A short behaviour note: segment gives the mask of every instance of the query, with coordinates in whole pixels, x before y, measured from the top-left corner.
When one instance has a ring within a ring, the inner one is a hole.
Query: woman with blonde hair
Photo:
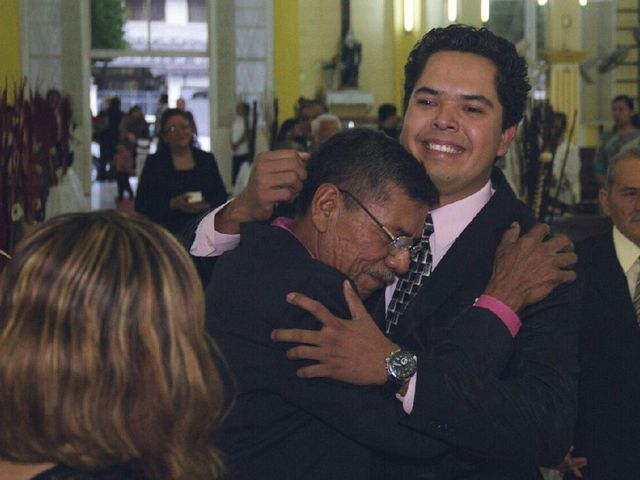
[[[128,216],[115,211],[67,214],[48,221],[21,242],[0,277],[0,479],[213,479],[221,475],[221,459],[210,440],[224,408],[221,377],[214,361],[219,353],[204,329],[204,298],[196,273],[185,251],[169,233],[144,218]]]

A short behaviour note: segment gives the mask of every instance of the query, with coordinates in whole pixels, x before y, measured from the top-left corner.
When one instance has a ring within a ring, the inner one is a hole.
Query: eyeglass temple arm
[[[349,191],[338,188],[339,191],[347,195],[374,221],[383,231],[387,235],[391,241],[395,241],[396,237],[391,233],[387,227],[380,223],[378,219],[374,217],[372,213]]]

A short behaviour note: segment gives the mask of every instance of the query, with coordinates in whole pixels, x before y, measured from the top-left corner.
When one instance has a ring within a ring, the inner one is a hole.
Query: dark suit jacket
[[[355,386],[323,379],[302,380],[296,379],[295,370],[302,364],[287,359],[284,352],[291,346],[271,342],[269,333],[275,328],[319,328],[319,322],[302,310],[285,302],[285,295],[292,291],[298,291],[318,300],[342,319],[350,316],[341,290],[344,275],[331,267],[311,258],[307,251],[291,234],[280,228],[254,224],[242,226],[240,247],[219,258],[207,289],[207,329],[216,340],[236,377],[238,394],[235,404],[220,433],[219,444],[226,454],[231,478],[371,479],[378,477],[380,452],[423,458],[441,454],[447,446],[404,425],[407,418],[391,389]],[[447,382],[452,375],[448,372],[476,371],[480,374],[495,374],[503,369],[514,342],[501,321],[487,310],[473,307],[452,326],[447,340],[424,349],[418,359],[422,382]],[[476,348],[491,341],[492,348]]]
[[[577,354],[577,292],[574,286],[558,288],[545,300],[524,310],[520,315],[523,325],[516,339],[516,348],[503,374],[499,376],[480,376],[474,371],[460,371],[442,388],[436,383],[418,381],[414,410],[409,418],[410,426],[458,447],[434,462],[420,463],[412,469],[408,467],[413,462],[398,458],[393,468],[399,471],[408,466],[402,478],[528,479],[539,478],[538,465],[558,465],[570,446],[576,406]],[[449,328],[451,323],[483,292],[490,278],[496,249],[504,232],[513,221],[519,221],[524,231],[533,224],[533,218],[527,207],[516,199],[501,172],[495,168],[491,180],[496,191],[490,200],[458,238],[430,276],[423,284],[401,319],[393,336],[394,341],[415,349],[425,348]]]
[[[580,374],[578,419],[576,427],[574,456],[587,456],[588,466],[582,469],[585,479],[628,479],[640,477],[640,333],[624,273],[616,256],[611,230],[605,234],[587,239],[575,246],[579,256],[578,272],[583,286],[580,339]]]

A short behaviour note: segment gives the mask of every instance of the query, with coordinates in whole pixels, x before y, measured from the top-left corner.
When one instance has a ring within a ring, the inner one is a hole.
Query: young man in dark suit
[[[526,75],[526,63],[517,54],[513,45],[483,29],[455,25],[430,31],[414,48],[405,67],[405,118],[400,140],[421,162],[441,194],[440,204],[432,213],[435,232],[428,240],[433,254],[431,275],[425,278],[405,312],[387,325],[392,341],[409,351],[423,350],[450,328],[458,316],[468,309],[487,288],[501,234],[516,220],[526,230],[534,223],[526,206],[518,201],[493,162],[507,150],[524,110],[529,85]],[[499,303],[489,302],[503,311],[518,312],[522,323],[515,350],[501,375],[479,374],[472,370],[459,370],[442,388],[439,381],[432,381],[418,365],[406,398],[407,424],[453,446],[436,461],[414,462],[400,456],[392,460],[396,474],[403,478],[538,479],[537,465],[557,465],[569,448],[576,407],[577,340],[572,289],[559,288],[548,298],[523,310],[520,300],[505,298]],[[260,159],[248,188],[239,198],[222,209],[217,219],[211,216],[199,225],[200,240],[193,245],[192,253],[212,254],[210,243],[214,231],[236,233],[238,222],[269,217],[275,202],[287,201],[296,195],[305,176],[303,155],[293,152],[271,152]],[[337,320],[323,313],[325,326],[319,333],[296,330],[275,332],[276,340],[308,343],[311,347],[295,347],[291,356],[319,360],[319,364],[301,368],[300,376],[323,376],[360,384],[379,382],[386,372],[384,359],[390,357],[391,351],[362,349],[356,339],[366,333],[350,328],[335,335]],[[564,277],[541,275],[531,271],[528,279],[539,282],[530,291],[573,278],[569,271]],[[527,257],[513,263],[527,271]],[[387,301],[394,293],[389,287]]]
[[[600,191],[600,201],[604,212],[612,218],[613,228],[605,233],[576,243],[579,260],[577,268],[582,287],[580,345],[579,351],[580,365],[579,402],[572,463],[587,464],[580,470],[583,479],[619,479],[636,478],[640,471],[640,328],[640,291],[638,282],[640,273],[640,149],[632,149],[617,155],[609,165],[604,187]]]

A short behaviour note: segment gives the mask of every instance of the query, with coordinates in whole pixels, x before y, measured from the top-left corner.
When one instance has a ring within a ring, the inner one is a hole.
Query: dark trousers
[[[118,192],[117,198],[120,202],[123,198],[124,192],[127,191],[130,199],[133,199],[133,192],[129,181],[130,173],[121,173],[119,172],[115,174]]]
[[[115,153],[115,146],[113,145],[104,143],[100,145],[100,157],[98,163],[97,180],[100,181],[108,180],[109,178],[113,179],[113,168],[107,170],[112,161],[113,157]]]

